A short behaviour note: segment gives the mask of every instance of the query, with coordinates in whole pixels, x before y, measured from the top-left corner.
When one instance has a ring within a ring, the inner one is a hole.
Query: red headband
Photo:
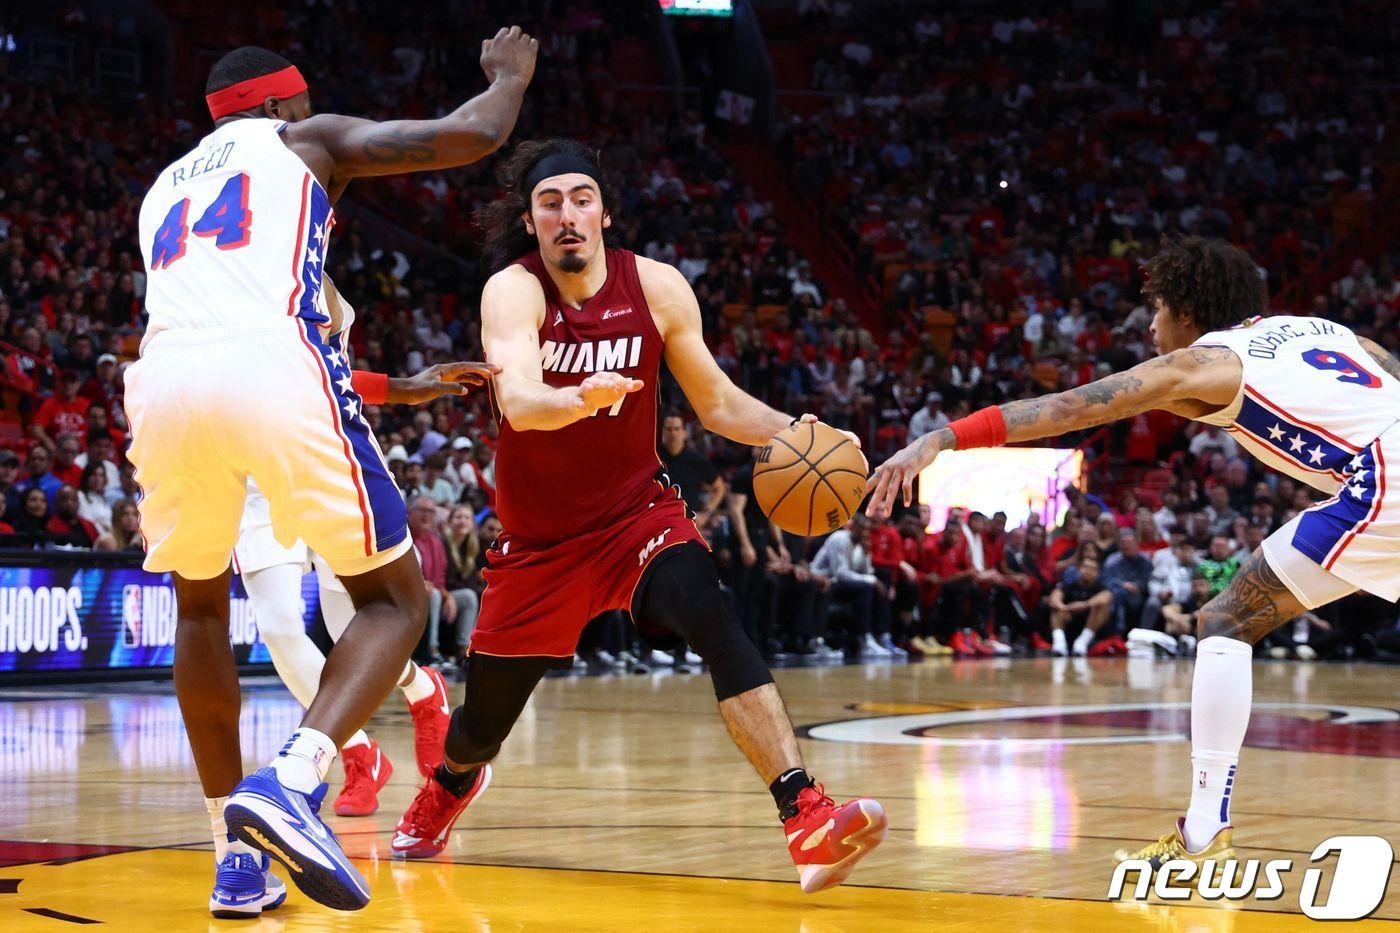
[[[284,69],[268,74],[248,79],[206,95],[206,101],[212,118],[216,121],[230,115],[259,105],[268,97],[286,99],[306,91],[309,87],[296,66],[289,66]]]

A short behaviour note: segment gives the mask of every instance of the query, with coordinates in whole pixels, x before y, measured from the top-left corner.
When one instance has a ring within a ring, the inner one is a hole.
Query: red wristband
[[[356,370],[351,372],[351,387],[358,393],[365,404],[380,405],[387,403],[389,378],[386,374]]]
[[[1007,441],[1007,431],[1004,419],[999,406],[989,406],[961,419],[951,422],[948,426],[956,438],[957,450],[1001,446]]]

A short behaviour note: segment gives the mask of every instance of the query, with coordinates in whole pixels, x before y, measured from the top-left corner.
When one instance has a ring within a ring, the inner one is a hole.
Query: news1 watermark
[[[1350,921],[1366,919],[1379,908],[1384,898],[1394,860],[1394,849],[1386,839],[1374,836],[1333,836],[1316,845],[1307,864],[1317,867],[1296,866],[1293,859],[1230,859],[1218,864],[1214,859],[1199,863],[1182,859],[1164,861],[1156,871],[1148,860],[1129,859],[1117,864],[1107,893],[1108,900],[1146,900],[1150,894],[1166,901],[1181,901],[1197,896],[1208,901],[1238,901],[1252,896],[1258,901],[1279,901],[1297,895],[1297,907],[1311,920]],[[1319,892],[1333,857],[1330,889],[1321,904]]]

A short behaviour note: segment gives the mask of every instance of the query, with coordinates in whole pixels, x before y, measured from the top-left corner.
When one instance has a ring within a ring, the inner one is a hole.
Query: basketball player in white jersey
[[[264,864],[248,845],[284,863],[303,893],[328,906],[352,911],[368,903],[369,887],[318,816],[325,776],[340,746],[369,718],[399,678],[426,618],[426,593],[408,536],[406,509],[365,420],[347,361],[322,328],[330,321],[320,283],[336,201],[353,178],[455,167],[475,161],[499,147],[511,132],[534,67],[537,43],[516,27],[482,43],[481,63],[491,86],[458,109],[436,120],[375,122],[333,114],[313,115],[306,83],[291,63],[263,49],[239,48],[214,65],[206,89],[215,130],[157,176],[140,209],[140,238],[146,266],[148,326],[140,360],[128,370],[126,400],[134,437],[130,455],[146,494],[140,506],[147,570],[174,575],[179,609],[173,676],[204,793],[241,844],[218,872],[231,878],[230,901],[263,901]],[[238,737],[239,687],[228,636],[230,553],[234,549],[250,476],[266,496],[277,539],[286,546],[300,538],[342,579],[356,607],[355,617],[326,661],[319,688],[303,721],[271,765],[244,779]]]
[[[353,617],[355,608],[347,591],[321,557],[310,552],[301,540],[285,547],[275,538],[267,499],[251,478],[233,560],[255,612],[259,633],[284,684],[303,707],[311,707],[326,659],[305,631],[301,579],[311,564],[316,568],[321,613],[332,642],[338,642]],[[426,778],[440,761],[451,706],[443,675],[409,660],[398,683],[412,717],[418,770]],[[361,728],[339,749],[347,780],[332,805],[337,816],[369,816],[378,809],[378,794],[393,774],[392,761]],[[383,401],[392,404],[421,404],[446,396],[466,395],[469,387],[483,384],[499,368],[483,363],[462,362],[433,365],[413,377],[388,379],[356,369],[351,380],[383,381]],[[356,316],[352,305],[341,296],[328,276],[323,276],[331,338],[349,358],[348,334]]]
[[[1222,861],[1234,857],[1229,805],[1252,698],[1251,660],[1257,640],[1298,615],[1361,589],[1394,602],[1400,592],[1400,363],[1374,342],[1324,319],[1286,316],[1263,318],[1267,293],[1254,263],[1244,252],[1223,242],[1189,238],[1165,248],[1149,262],[1144,296],[1155,313],[1151,329],[1160,357],[1077,389],[988,408],[917,439],[874,472],[869,513],[887,516],[900,495],[909,504],[913,479],[943,451],[1047,438],[1159,409],[1221,427],[1265,464],[1332,496],[1284,524],[1247,559],[1228,586],[1197,613],[1198,650],[1192,693],[1192,789],[1189,809],[1173,830],[1138,853],[1119,852],[1119,859]]]

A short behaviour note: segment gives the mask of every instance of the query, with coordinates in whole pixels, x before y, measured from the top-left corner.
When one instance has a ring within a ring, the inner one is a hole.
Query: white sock
[[[405,669],[404,676],[401,680],[399,685],[407,702],[411,704],[421,701],[433,695],[437,686],[423,668],[410,661]],[[408,682],[404,683],[405,678]]]
[[[1067,652],[1068,650],[1065,636],[1063,630],[1052,630],[1052,650],[1059,652]]]
[[[367,746],[370,741],[367,735],[363,730],[359,730],[342,746],[341,751],[343,752],[353,747],[362,746]]]
[[[1252,698],[1252,646],[1242,641],[1222,636],[1213,636],[1199,641],[1193,680],[1192,703],[1192,795],[1184,826],[1185,841],[1192,852],[1201,849],[1223,828],[1230,824],[1229,806],[1239,755],[1250,717]]]
[[[224,806],[228,798],[226,796],[215,798],[203,798],[210,818],[211,831],[215,850],[215,858],[216,864],[221,863],[228,850],[228,830],[223,814]]]
[[[284,786],[302,793],[310,794],[324,781],[337,752],[335,745],[329,737],[318,731],[307,727],[301,727],[295,731],[283,749],[271,764],[279,780]]]
[[[1073,652],[1086,652],[1096,633],[1086,627],[1076,638],[1073,647]]]

